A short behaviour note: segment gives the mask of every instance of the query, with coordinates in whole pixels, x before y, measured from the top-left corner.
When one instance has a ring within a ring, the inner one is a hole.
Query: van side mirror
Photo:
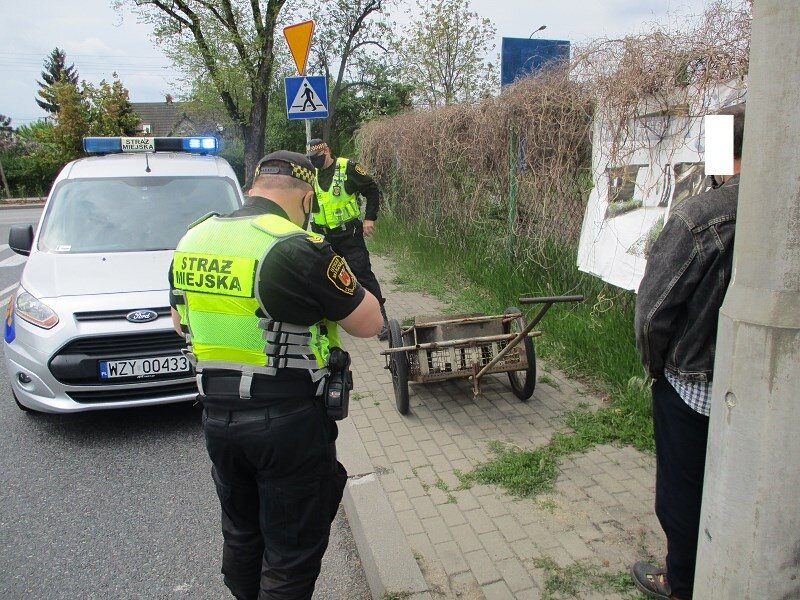
[[[32,247],[34,234],[32,224],[26,225],[13,225],[9,232],[8,244],[11,249],[18,254],[28,256]]]

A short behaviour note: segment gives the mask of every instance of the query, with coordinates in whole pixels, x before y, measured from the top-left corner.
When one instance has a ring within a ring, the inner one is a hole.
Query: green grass
[[[613,593],[622,594],[625,599],[636,600],[644,598],[635,588],[627,571],[609,571],[599,566],[583,561],[562,568],[549,557],[533,559],[534,566],[545,570],[545,588],[541,600],[553,600],[567,598],[583,598],[587,592],[594,591],[602,593]]]
[[[382,598],[382,600],[404,600],[411,597],[412,593],[407,591],[400,592],[387,592]]]
[[[598,279],[580,272],[575,265],[576,250],[543,243],[542,253],[518,244],[516,262],[509,259],[500,246],[505,246],[488,232],[469,235],[443,230],[437,233],[420,226],[410,226],[390,216],[382,216],[381,224],[371,242],[371,251],[392,256],[398,268],[395,279],[406,288],[431,293],[461,312],[495,312],[518,303],[518,297],[525,295],[583,294],[587,297],[584,303],[554,305],[541,323],[545,335],[537,339],[537,352],[544,357],[554,359],[570,376],[583,375],[624,385],[632,375],[641,375],[642,369],[634,347],[633,327],[633,295],[603,283]],[[537,307],[523,307],[527,314],[534,315]]]
[[[544,383],[557,390],[560,390],[560,385],[553,378],[545,374],[538,377],[538,383]]]
[[[558,506],[554,500],[548,498],[546,499],[540,499],[537,501],[537,505],[540,509],[551,513],[555,511],[558,507]]]
[[[569,376],[580,380],[606,401],[598,411],[583,406],[565,414],[565,431],[555,435],[549,445],[532,451],[506,448],[500,444],[492,444],[496,459],[460,476],[463,487],[475,482],[496,484],[517,495],[531,496],[551,489],[558,472],[558,462],[566,455],[585,451],[597,444],[616,443],[628,444],[645,451],[653,451],[650,398],[634,342],[633,325],[634,295],[608,285],[596,278],[580,272],[575,265],[576,249],[544,241],[535,249],[517,241],[514,258],[510,257],[504,238],[498,239],[497,226],[463,231],[455,226],[434,231],[429,224],[407,224],[389,214],[383,215],[369,246],[374,253],[390,255],[396,266],[395,280],[405,288],[433,294],[449,306],[447,311],[497,313],[517,304],[520,296],[583,294],[587,299],[581,304],[555,304],[537,327],[544,333],[536,339],[537,355],[554,363]],[[538,308],[521,307],[532,319]]]

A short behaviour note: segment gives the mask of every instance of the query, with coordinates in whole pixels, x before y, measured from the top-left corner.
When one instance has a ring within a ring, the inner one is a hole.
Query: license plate
[[[101,380],[120,378],[130,378],[145,379],[179,373],[188,373],[191,369],[188,359],[184,356],[173,356],[166,356],[107,361],[99,361],[99,376]]]

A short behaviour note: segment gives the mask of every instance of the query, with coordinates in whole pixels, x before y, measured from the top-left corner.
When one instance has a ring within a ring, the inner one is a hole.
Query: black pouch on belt
[[[324,400],[328,417],[333,420],[342,420],[348,416],[349,400],[349,394],[353,387],[353,381],[350,369],[351,360],[349,354],[340,348],[335,347],[330,349],[327,364],[329,371],[324,390]]]

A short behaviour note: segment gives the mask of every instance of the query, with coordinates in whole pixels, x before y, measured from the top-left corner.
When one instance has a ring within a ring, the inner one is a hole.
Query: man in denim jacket
[[[655,510],[667,539],[666,569],[659,569],[642,561],[632,567],[632,577],[638,588],[652,598],[692,599],[708,431],[718,314],[731,278],[733,246],[737,206],[745,106],[741,104],[718,112],[734,116],[734,175],[724,179],[721,186],[686,200],[675,208],[650,252],[644,276],[638,291],[635,322],[637,347],[646,371],[652,379],[653,420],[657,462]]]

